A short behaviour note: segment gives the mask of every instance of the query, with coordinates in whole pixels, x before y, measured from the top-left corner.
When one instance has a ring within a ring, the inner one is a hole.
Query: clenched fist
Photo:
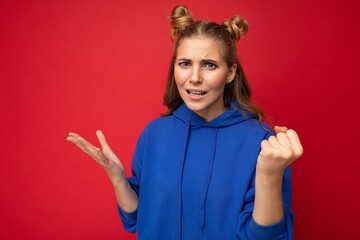
[[[294,130],[276,126],[275,128],[276,136],[272,136],[267,140],[263,140],[261,143],[261,150],[257,160],[257,174],[261,174],[268,177],[277,176],[282,176],[284,169],[303,154],[303,148],[301,144],[300,140],[297,134]]]

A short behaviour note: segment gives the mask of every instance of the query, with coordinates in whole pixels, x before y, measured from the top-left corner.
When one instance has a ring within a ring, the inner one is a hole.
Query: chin
[[[192,111],[201,116],[201,113],[205,111],[206,111],[207,107],[208,107],[206,103],[196,103],[185,101],[184,101],[187,107]]]

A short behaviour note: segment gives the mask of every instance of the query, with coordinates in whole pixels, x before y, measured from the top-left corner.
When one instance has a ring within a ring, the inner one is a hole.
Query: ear
[[[237,68],[237,64],[235,63],[229,68],[228,75],[226,83],[227,84],[231,83],[235,78]]]

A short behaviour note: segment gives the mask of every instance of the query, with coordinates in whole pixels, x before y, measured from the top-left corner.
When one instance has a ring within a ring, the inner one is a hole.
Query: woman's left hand
[[[267,140],[263,140],[261,143],[261,150],[257,160],[257,174],[261,174],[268,177],[275,176],[282,176],[284,169],[293,162],[300,157],[303,153],[303,148],[301,144],[300,140],[297,134],[294,130],[283,127],[275,126],[274,129],[276,133],[276,136],[272,136]]]

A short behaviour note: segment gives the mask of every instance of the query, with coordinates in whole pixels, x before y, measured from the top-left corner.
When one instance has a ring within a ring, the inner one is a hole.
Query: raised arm
[[[276,136],[272,136],[267,140],[263,140],[261,144],[261,151],[257,160],[255,184],[255,200],[253,214],[253,218],[257,224],[265,226],[271,225],[279,222],[283,217],[284,211],[282,197],[282,182],[284,171],[289,165],[303,154],[303,149],[298,136],[294,130],[289,130],[285,127],[275,127]]]

